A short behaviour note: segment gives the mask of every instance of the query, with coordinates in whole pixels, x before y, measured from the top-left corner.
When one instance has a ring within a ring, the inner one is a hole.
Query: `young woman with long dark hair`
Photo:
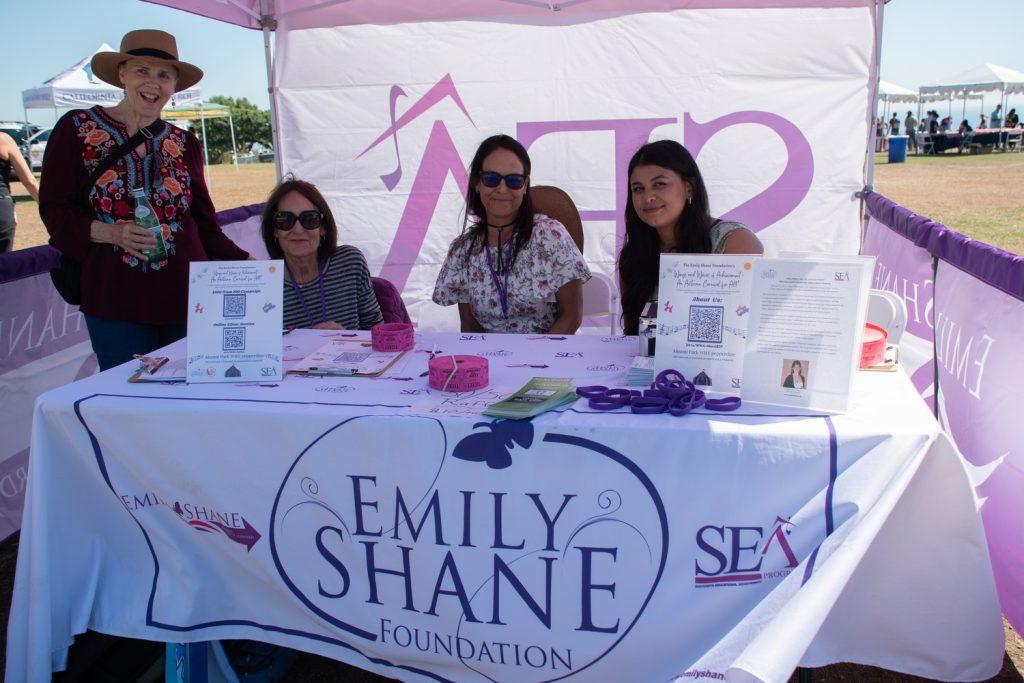
[[[689,152],[676,141],[663,140],[645,144],[633,156],[628,166],[629,194],[625,212],[626,238],[618,260],[623,330],[626,335],[637,335],[639,318],[644,307],[648,302],[657,298],[660,253],[720,253],[763,254],[763,248],[756,236],[740,223],[716,219],[710,215],[707,191],[698,167]]]
[[[458,304],[462,332],[477,332],[574,334],[579,327],[582,315],[582,284],[592,276],[577,248],[562,223],[534,211],[529,192],[530,160],[525,149],[518,141],[506,135],[495,135],[483,141],[472,160],[469,171],[463,232],[454,240],[439,274],[432,300],[441,305]]]

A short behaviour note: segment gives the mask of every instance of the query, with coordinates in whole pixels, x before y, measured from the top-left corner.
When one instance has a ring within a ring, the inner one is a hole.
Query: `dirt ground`
[[[887,164],[881,154],[876,169],[875,189],[893,201],[969,236],[1017,254],[1024,254],[1024,153],[964,156],[951,154],[928,157],[910,157],[906,164]],[[270,163],[239,166],[210,166],[210,187],[215,206],[221,209],[262,202],[274,186],[274,168]],[[299,660],[285,680],[291,683],[314,681],[349,681],[353,683],[375,683],[388,680],[320,657],[306,655]],[[876,680],[881,683],[914,682],[926,680],[875,668],[843,664],[808,671],[814,683],[849,683]],[[17,203],[18,226],[15,238],[15,249],[21,249],[46,243],[47,237],[34,202],[26,197]],[[1005,683],[1024,680],[1024,642],[1004,620],[1006,654],[1001,672],[990,683]],[[6,626],[18,540],[15,536],[0,545],[0,625]],[[0,666],[2,670],[7,628],[0,628]],[[28,194],[16,183],[12,188],[16,196]]]
[[[236,168],[229,165],[215,165],[209,167],[210,175],[209,186],[214,205],[219,211],[245,205],[263,202],[275,185],[273,164],[242,164]],[[38,206],[28,195],[20,183],[16,182],[12,184],[12,192],[16,198],[17,225],[15,234],[14,249],[22,249],[47,243],[48,237],[38,213]]]

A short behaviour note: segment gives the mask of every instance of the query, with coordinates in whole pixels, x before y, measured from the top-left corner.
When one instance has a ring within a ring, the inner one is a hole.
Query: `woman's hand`
[[[127,221],[119,221],[112,223],[106,223],[99,221],[93,221],[91,229],[91,239],[95,242],[114,244],[140,260],[145,260],[149,257],[142,251],[156,249],[156,238],[152,231],[140,227],[133,222]]]
[[[339,324],[333,321],[325,321],[313,325],[312,329],[337,330],[342,330],[347,329]]]

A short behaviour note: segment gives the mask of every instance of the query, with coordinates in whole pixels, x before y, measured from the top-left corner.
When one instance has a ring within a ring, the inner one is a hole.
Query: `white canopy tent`
[[[878,93],[881,37],[886,0],[571,0],[560,2],[545,0],[414,0],[398,3],[381,0],[218,0],[143,0],[263,32],[268,83],[271,100],[272,133],[276,150],[281,148],[276,96],[274,63],[270,35],[280,27],[289,30],[368,24],[385,25],[403,23],[473,20],[503,21],[521,23],[560,24],[631,13],[662,12],[677,9],[790,8],[869,7],[876,35],[871,62],[870,101],[875,102]],[[866,123],[867,137],[865,148],[866,168],[865,186],[871,188],[874,171],[874,139],[873,110],[869,110]],[[276,154],[277,177],[281,177],[281,154]]]
[[[999,102],[1006,111],[1008,95],[1024,93],[1024,72],[993,64],[984,63],[946,79],[935,85],[921,86],[920,91],[923,101],[947,99],[964,99],[964,113],[967,99],[981,99],[984,111],[984,92],[999,92]]]
[[[28,109],[53,109],[56,118],[58,110],[90,107],[97,104],[104,105],[115,105],[123,98],[123,90],[95,78],[91,70],[91,62],[93,55],[99,52],[115,51],[110,45],[103,43],[96,50],[67,69],[48,79],[38,86],[22,92],[23,106],[26,111],[26,119]],[[175,94],[168,106],[197,102],[201,99],[200,88],[192,88]]]
[[[523,140],[545,180],[567,190],[580,208],[587,232],[585,256],[595,272],[612,278],[623,231],[624,163],[645,140],[672,136],[699,155],[717,214],[753,225],[769,248],[854,254],[859,248],[862,219],[855,194],[872,183],[875,110],[884,0],[478,0],[387,2],[383,0],[145,0],[263,32],[277,174],[287,171],[318,184],[335,211],[360,230],[347,232],[344,239],[365,251],[372,273],[390,279],[401,291],[413,317],[441,330],[449,313],[429,301],[436,274],[458,220],[465,165],[479,141],[493,132],[507,132]],[[837,143],[831,130],[862,131]],[[797,73],[790,88],[777,87]]]
[[[887,120],[892,109],[891,104],[904,103],[914,103],[919,101],[919,96],[918,92],[883,80],[879,82],[878,99],[883,105],[883,110],[882,117]]]

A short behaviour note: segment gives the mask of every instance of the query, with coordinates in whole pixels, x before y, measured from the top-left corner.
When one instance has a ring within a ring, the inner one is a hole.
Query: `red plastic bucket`
[[[864,328],[862,346],[862,351],[860,363],[861,368],[877,365],[884,361],[888,335],[885,329],[871,323],[867,323]]]

